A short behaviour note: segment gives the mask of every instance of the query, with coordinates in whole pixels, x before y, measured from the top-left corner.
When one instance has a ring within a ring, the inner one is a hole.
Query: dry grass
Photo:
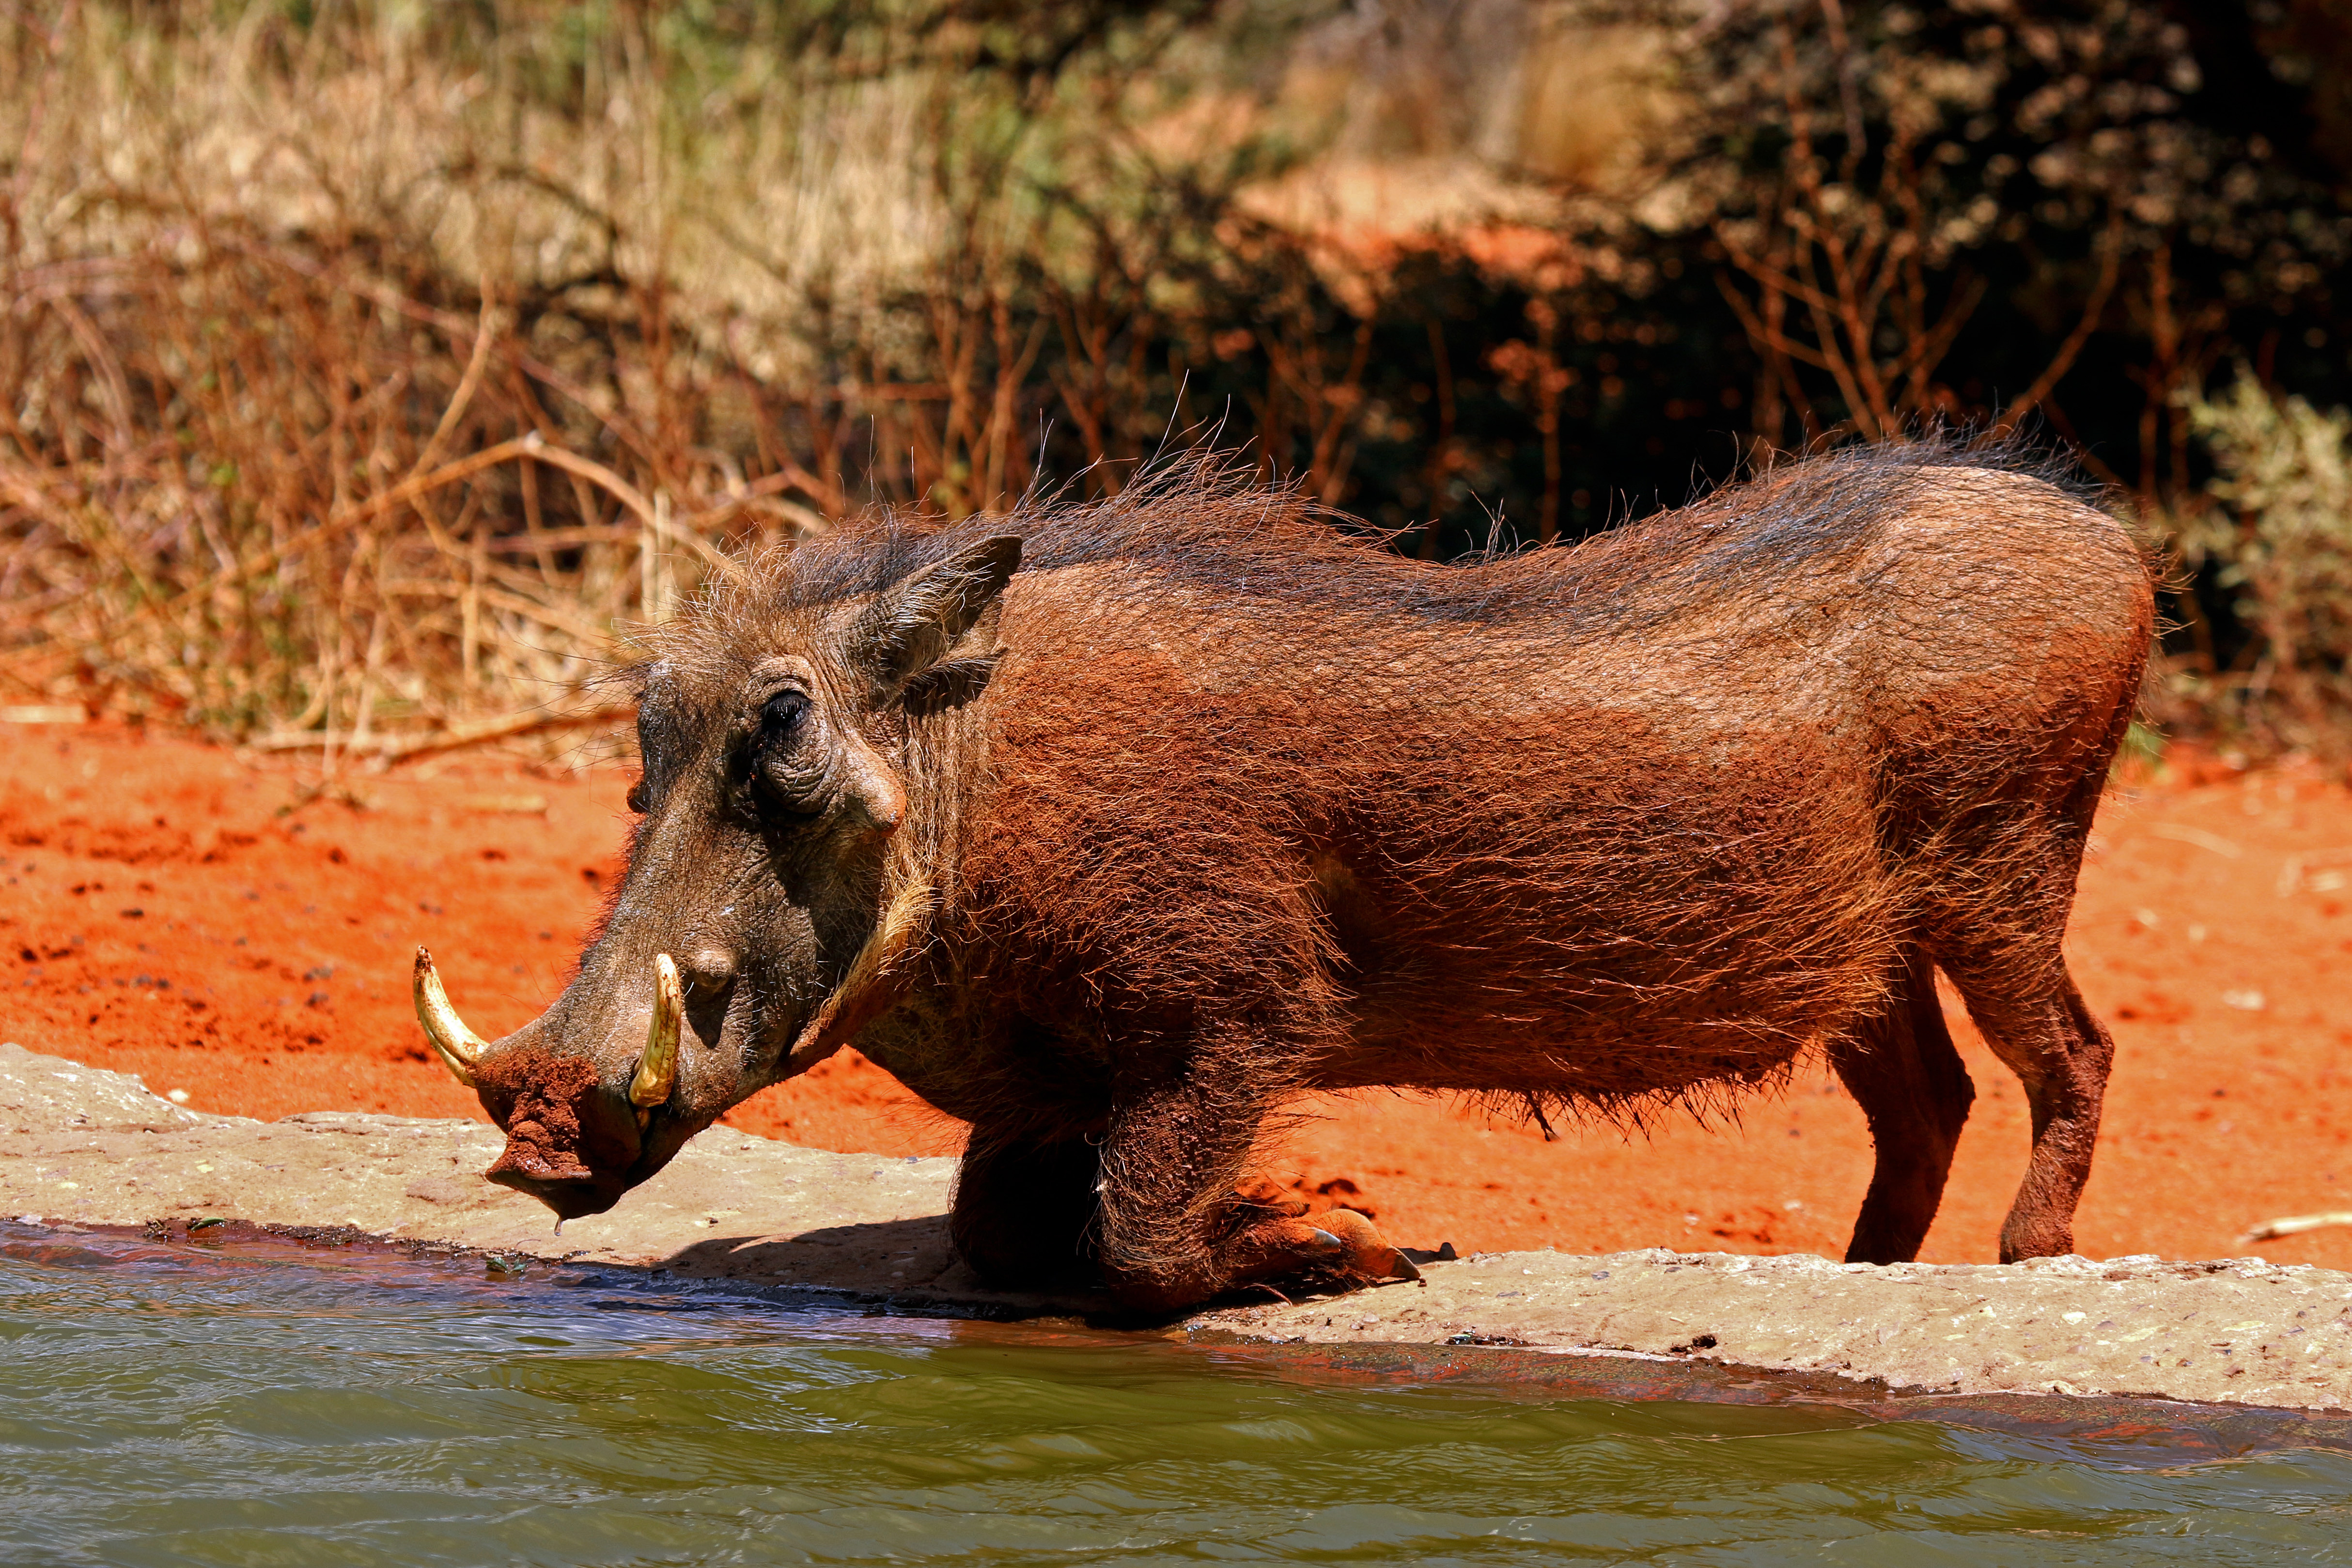
[[[1434,554],[1454,512],[1516,484],[1514,525],[1542,540],[1592,522],[1568,443],[1608,402],[1629,304],[1658,281],[1619,188],[1664,101],[1644,82],[1652,33],[1596,31],[1567,0],[1466,53],[1411,30],[1384,45],[1349,12],[1294,54],[1278,90],[1237,69],[1214,29],[1143,18],[1095,64],[1037,80],[982,65],[978,32],[869,20],[887,7],[742,7],[722,40],[679,10],[498,0],[464,7],[86,0],[0,14],[0,700],[84,704],[342,761],[594,721],[590,678],[732,549],[814,530],[876,501],[961,513],[1001,507],[1044,478],[1110,491],[1172,431],[1206,431],[1329,501],[1377,482],[1370,515]],[[1944,409],[1930,382],[1976,295],[1928,298],[1916,181],[1892,176],[1838,223],[1802,137],[1780,199],[1751,229],[1715,228],[1762,371],[1750,402],[1759,437],[1895,429]],[[2343,705],[2327,637],[2266,613],[2244,597],[2252,653],[2200,642],[2160,707],[2183,726]],[[2189,425],[2162,393],[2211,361],[2213,323],[2171,311],[2169,281],[2155,291],[2144,456],[2171,434],[2167,475],[2147,456],[2137,491],[2189,507]],[[2084,290],[2037,380],[1988,419],[2010,423],[2066,371],[2117,287],[2112,243],[2076,267]],[[1463,310],[1512,301],[1472,361],[1414,289],[1472,277]],[[1556,172],[1548,194],[1460,175],[1519,163]],[[2304,530],[2262,579],[2296,581]],[[1664,402],[1667,422],[1724,392]],[[2326,690],[2295,674],[2320,656]]]
[[[1003,506],[1049,471],[1109,489],[1178,423],[1220,417],[1185,396],[1196,367],[1223,377],[1227,438],[1295,458],[1312,488],[1335,496],[1352,461],[1369,325],[1347,319],[1298,243],[1208,202],[1166,146],[1119,135],[1132,79],[1064,80],[1042,109],[1013,80],[970,70],[970,38],[849,31],[814,46],[787,11],[719,47],[659,11],[580,12],[532,0],[456,12],[399,8],[82,5],[12,28],[0,53],[0,146],[17,149],[0,198],[0,641],[11,695],[163,716],[261,745],[388,758],[528,722],[568,723],[634,620],[656,620],[732,547],[813,529],[877,499],[959,513]],[[1192,137],[1194,160],[1229,155],[1232,138]]]
[[[551,701],[605,658],[621,617],[660,614],[677,580],[711,554],[707,540],[752,519],[779,525],[748,481],[658,433],[680,399],[665,397],[645,420],[622,408],[594,421],[594,392],[533,354],[489,293],[466,315],[404,290],[346,244],[327,263],[234,225],[207,224],[193,260],[152,246],[124,256],[21,267],[1,358],[13,391],[0,455],[0,581],[12,685],[105,706],[173,716],[220,731],[362,749],[399,745],[398,731]]]
[[[672,79],[688,53],[642,15],[587,36],[555,6],[501,6],[493,24],[436,36],[408,12],[333,9],[300,26],[279,5],[242,9],[69,7],[44,33],[20,19],[0,55],[0,144],[18,151],[1,194],[6,311],[0,322],[0,631],[11,693],[171,717],[268,745],[388,755],[512,724],[519,709],[561,723],[633,619],[656,619],[732,545],[815,528],[875,495],[940,502],[942,480],[991,497],[1027,483],[1011,436],[1015,410],[972,344],[1003,329],[1003,303],[942,274],[941,189],[922,157],[937,82],[919,69],[859,79],[754,40],[690,83]],[[857,382],[838,375],[844,341],[862,350]]]

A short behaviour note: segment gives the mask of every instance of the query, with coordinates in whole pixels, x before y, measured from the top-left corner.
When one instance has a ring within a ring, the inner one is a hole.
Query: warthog
[[[419,1016],[510,1140],[489,1175],[570,1216],[604,1211],[730,1106],[855,1041],[931,1105],[971,1124],[950,1222],[960,1254],[987,1281],[1032,1285],[1087,1258],[1124,1301],[1158,1310],[1297,1272],[1401,1273],[1410,1267],[1360,1215],[1299,1218],[1236,1195],[1266,1117],[1301,1092],[1385,1086],[1466,1092],[1524,1113],[1638,1116],[1671,1102],[1703,1110],[1780,1083],[1817,1047],[1865,1111],[1877,1152],[1848,1258],[1909,1260],[1930,1225],[1973,1093],[1932,981],[1940,967],[2031,1101],[2034,1144],[2000,1242],[2004,1260],[2070,1251],[2112,1048],[2070,977],[2061,946],[2085,837],[2134,704],[2153,626],[2150,574],[2119,524],[2040,478],[1949,449],[1908,446],[1814,459],[1580,543],[1448,568],[1352,542],[1302,500],[1182,469],[1103,502],[957,522],[878,518],[764,556],[648,638],[628,870],[573,981],[541,1018],[492,1045],[464,1030],[419,951]]]

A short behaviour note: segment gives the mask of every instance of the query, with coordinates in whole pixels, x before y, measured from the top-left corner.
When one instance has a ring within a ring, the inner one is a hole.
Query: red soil
[[[510,1030],[559,990],[616,862],[625,779],[614,769],[570,776],[478,758],[355,780],[347,794],[306,789],[299,766],[110,727],[0,727],[0,1039],[142,1076],[201,1109],[267,1117],[325,1107],[479,1117],[479,1105],[428,1059],[407,999],[412,945],[428,942],[459,1008],[486,1036]],[[2078,980],[2119,1045],[2096,1170],[2077,1222],[2085,1254],[2228,1255],[2252,1224],[2276,1216],[2352,1207],[2352,1002],[2334,977],[2352,952],[2352,793],[2308,767],[2245,773],[2188,759],[2110,799],[2093,844],[2070,942]],[[1404,1244],[1600,1250],[1658,1244],[1691,1249],[1839,1253],[1871,1168],[1863,1120],[1832,1080],[1814,1071],[1784,1096],[1751,1103],[1739,1128],[1706,1130],[1676,1118],[1631,1140],[1607,1128],[1566,1128],[1559,1142],[1428,1099],[1381,1094],[1326,1100],[1266,1162],[1276,1178],[1316,1200],[1364,1209]],[[961,1132],[853,1051],[739,1107],[733,1125],[819,1147],[897,1153],[953,1153]],[[1979,1096],[1926,1258],[1989,1260],[2028,1145],[2019,1087],[1948,1006]],[[2258,1244],[2270,1259],[2352,1268],[2352,1228]]]

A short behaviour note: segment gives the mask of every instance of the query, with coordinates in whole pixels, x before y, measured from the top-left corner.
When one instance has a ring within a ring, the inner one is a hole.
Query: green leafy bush
[[[2192,613],[2200,586],[2228,612],[2245,639],[2227,660],[2217,655],[2210,640],[2170,672],[2168,698],[2176,719],[2222,731],[2239,730],[2260,744],[2323,744],[2352,719],[2352,411],[2317,409],[2299,395],[2274,395],[2250,373],[2242,373],[2216,398],[2194,392],[2183,400],[2192,428],[2210,454],[2215,471],[2200,506],[2168,519],[2165,530],[2180,569]]]

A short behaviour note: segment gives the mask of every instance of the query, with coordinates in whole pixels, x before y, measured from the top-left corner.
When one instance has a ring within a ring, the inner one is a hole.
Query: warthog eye
[[[769,698],[761,709],[758,743],[763,750],[793,744],[804,726],[811,704],[806,695],[795,690],[785,690]]]
[[[823,750],[809,744],[814,728],[810,697],[801,691],[787,689],[772,695],[763,703],[750,749],[751,772],[773,795],[773,803],[788,810],[806,811],[824,785],[825,770]]]

